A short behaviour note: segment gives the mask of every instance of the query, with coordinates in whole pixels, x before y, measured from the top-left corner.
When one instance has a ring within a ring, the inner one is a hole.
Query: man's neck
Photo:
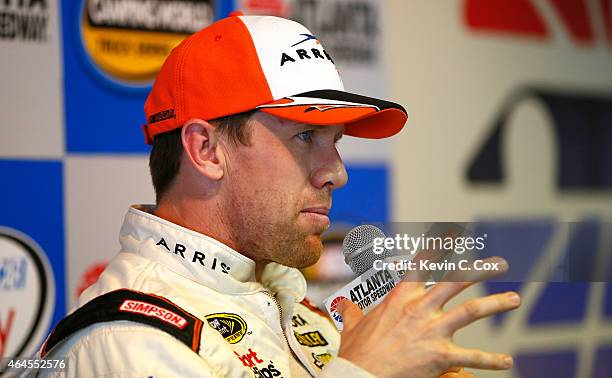
[[[214,205],[204,207],[199,204],[176,201],[163,201],[156,206],[155,215],[161,218],[178,225],[207,236],[219,241],[233,249],[238,251],[227,232],[224,232],[224,225]]]
[[[258,262],[258,260],[241,249],[236,242],[229,231],[231,229],[223,215],[219,211],[219,206],[213,203],[204,203],[186,200],[180,201],[172,199],[172,201],[161,201],[156,208],[154,214],[159,217],[173,223],[212,238],[222,243],[243,255]],[[263,266],[267,265],[264,262]]]

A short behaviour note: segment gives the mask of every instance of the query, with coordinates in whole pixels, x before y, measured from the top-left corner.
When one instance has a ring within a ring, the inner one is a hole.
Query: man
[[[507,370],[513,363],[508,356],[458,348],[451,342],[452,332],[479,318],[518,307],[519,300],[515,292],[475,299],[444,314],[440,308],[470,282],[445,282],[426,293],[417,272],[398,285],[379,307],[365,317],[354,304],[344,303],[341,312],[346,326],[341,336],[326,316],[304,299],[306,284],[298,269],[316,263],[322,250],[320,235],[328,228],[332,191],[346,184],[347,175],[335,145],[343,134],[371,138],[387,137],[399,132],[408,118],[403,106],[345,92],[330,55],[307,29],[298,23],[275,17],[233,16],[217,22],[190,37],[173,50],[160,71],[145,106],[148,122],[144,129],[147,142],[154,144],[149,161],[158,206],[135,206],[128,211],[120,234],[121,250],[95,283],[79,298],[79,309],[61,322],[47,340],[40,354],[48,359],[66,359],[68,376],[197,376],[212,377],[229,376],[284,377],[315,376],[397,376],[432,377],[449,370],[448,376],[458,376],[456,366]]]

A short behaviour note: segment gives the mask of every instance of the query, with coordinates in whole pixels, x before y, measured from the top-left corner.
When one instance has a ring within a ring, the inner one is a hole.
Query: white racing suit
[[[215,240],[157,217],[142,206],[129,208],[120,235],[121,251],[109,264],[98,280],[81,295],[78,304],[80,316],[68,316],[47,339],[40,354],[46,359],[65,359],[67,368],[62,372],[38,372],[39,376],[52,375],[75,377],[298,377],[307,376],[330,377],[372,377],[370,373],[337,356],[340,338],[330,319],[304,299],[307,282],[298,270],[273,263],[266,265],[260,282],[255,281],[255,262]]]

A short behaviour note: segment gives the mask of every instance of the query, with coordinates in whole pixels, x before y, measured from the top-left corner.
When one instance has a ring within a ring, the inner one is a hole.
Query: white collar
[[[154,215],[154,205],[134,205],[127,211],[120,234],[120,240],[123,251],[136,253],[165,266],[169,269],[198,283],[205,285],[221,292],[240,292],[255,291],[262,288],[262,284],[255,281],[255,261],[243,255],[224,244],[210,237],[177,225]],[[305,297],[306,283],[302,274],[296,269],[271,262],[263,271],[261,280],[264,286],[276,294],[280,291],[288,291],[299,302]]]

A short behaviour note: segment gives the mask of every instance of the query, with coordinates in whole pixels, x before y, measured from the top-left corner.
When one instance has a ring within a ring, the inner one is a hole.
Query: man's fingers
[[[441,374],[452,373],[457,373],[461,371],[463,367],[455,366],[453,367],[448,368],[441,373]]]
[[[448,335],[452,334],[457,330],[477,320],[494,314],[511,310],[520,306],[520,298],[518,294],[514,292],[507,292],[469,300],[447,312],[437,320],[435,327],[442,331],[443,335]]]
[[[405,273],[398,285],[402,291],[411,291],[417,288],[423,288],[431,275],[431,271],[425,269],[421,269],[421,261],[428,262],[438,262],[451,253],[451,251],[429,250],[422,250],[415,255],[410,261],[414,264],[414,268]]]
[[[418,252],[410,261],[414,262],[415,269],[407,271],[402,278],[399,286],[407,290],[412,290],[416,287],[422,287],[429,279],[431,272],[426,269],[420,269],[421,266],[420,261],[439,262],[454,251],[453,250],[440,248],[434,244],[431,249],[424,249]],[[440,239],[452,238],[456,238],[461,234],[461,230],[455,225],[450,226],[446,225],[446,230],[440,233]]]
[[[430,309],[438,309],[442,307],[451,299],[465,289],[475,283],[493,278],[502,274],[508,270],[508,264],[506,260],[500,257],[492,257],[483,260],[483,263],[489,263],[498,268],[495,270],[459,270],[451,272],[443,281],[436,284],[428,293],[426,297],[426,306]]]
[[[456,368],[452,370],[447,370],[440,375],[439,378],[475,378],[477,377],[473,374],[464,370],[459,368]]]
[[[420,269],[420,261],[434,260],[438,260],[444,257],[440,252],[425,250],[418,253],[410,260],[414,265],[414,269],[406,271],[398,286],[402,287],[402,290],[412,290],[417,287],[423,287],[431,274],[431,272],[425,269]]]
[[[463,370],[462,369],[461,367],[451,367],[445,370],[441,373],[440,374],[439,378],[456,378],[461,376],[457,373],[459,373]]]
[[[460,373],[452,372],[448,372],[448,373],[441,374],[439,378],[461,378],[464,376]]]
[[[470,368],[493,370],[503,370],[510,369],[513,365],[513,360],[511,356],[505,354],[484,352],[477,349],[468,349],[456,347],[450,357],[454,364]]]
[[[350,300],[347,299],[339,303],[338,310],[342,318],[343,324],[343,330],[346,331],[352,329],[359,321],[363,315],[363,314],[360,308]]]

